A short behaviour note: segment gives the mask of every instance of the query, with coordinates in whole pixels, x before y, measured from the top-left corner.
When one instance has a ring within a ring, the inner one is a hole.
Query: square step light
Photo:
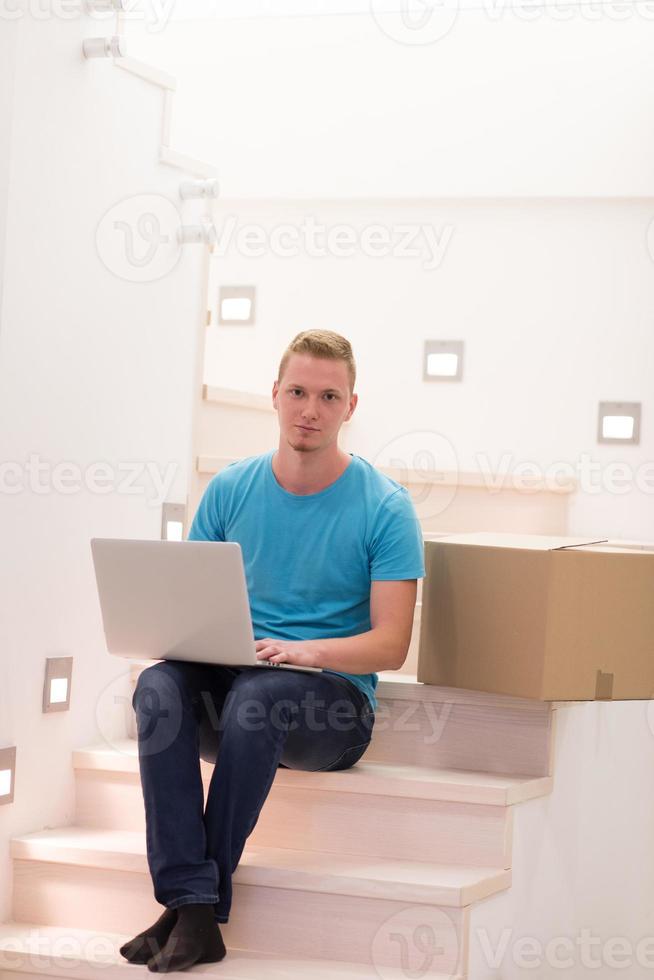
[[[598,429],[598,443],[605,443],[640,444],[641,402],[600,402],[599,406]]]
[[[423,380],[428,381],[461,381],[463,376],[463,364],[464,342],[456,340],[448,341],[442,340],[427,340],[424,345]]]
[[[0,805],[13,803],[14,798],[15,772],[16,752],[16,746],[0,749]]]
[[[69,710],[70,706],[73,658],[69,657],[46,658],[46,666],[43,693],[43,704],[42,709],[43,713]]]
[[[169,502],[164,502],[162,509],[161,539],[171,541],[183,541],[185,536],[186,508],[184,504]]]
[[[255,325],[255,310],[256,290],[255,286],[244,286],[226,285],[219,288],[218,321],[220,325]]]

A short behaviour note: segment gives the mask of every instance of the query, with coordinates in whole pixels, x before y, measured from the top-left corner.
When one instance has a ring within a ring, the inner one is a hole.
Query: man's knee
[[[148,698],[159,697],[168,697],[175,690],[179,691],[179,679],[172,664],[166,661],[162,661],[143,670],[138,677],[132,699],[132,706],[136,710],[138,702]]]
[[[156,752],[170,745],[180,731],[184,712],[183,699],[183,680],[175,664],[164,661],[148,668],[140,674],[132,699],[132,703],[136,716],[139,741],[143,751],[146,742],[150,751]]]
[[[297,696],[283,684],[270,683],[271,679],[249,672],[241,675],[234,683],[227,697],[221,721],[222,727],[232,726],[243,732],[253,732],[273,729],[283,731],[292,730],[298,726],[297,715],[300,709]]]

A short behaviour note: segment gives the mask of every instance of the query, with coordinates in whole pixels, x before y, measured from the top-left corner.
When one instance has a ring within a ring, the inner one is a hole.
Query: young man
[[[142,672],[132,701],[137,715],[140,767],[146,814],[148,859],[156,900],[168,907],[156,923],[121,948],[129,962],[146,963],[152,972],[178,971],[196,963],[218,961],[226,954],[218,923],[228,922],[232,893],[231,878],[280,766],[314,771],[350,768],[366,752],[375,718],[377,671],[401,668],[409,647],[418,579],[424,576],[422,535],[408,492],[358,456],[343,452],[338,445],[339,430],[356,409],[355,364],[349,341],[331,331],[299,333],[284,352],[272,393],[280,429],[279,449],[234,463],[213,478],[201,500],[188,539],[239,541],[243,554],[258,657],[276,663],[321,668],[321,672],[225,667],[164,660]],[[215,763],[204,813],[198,754]],[[207,723],[211,713],[219,725]]]

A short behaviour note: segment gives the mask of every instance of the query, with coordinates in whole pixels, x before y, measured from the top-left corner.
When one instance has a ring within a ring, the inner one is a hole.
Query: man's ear
[[[276,401],[279,389],[279,385],[276,379],[273,384],[272,395],[273,406],[275,409],[277,408]]]
[[[358,394],[353,394],[350,399],[350,407],[348,413],[343,421],[348,421],[351,417],[355,409],[358,402]]]

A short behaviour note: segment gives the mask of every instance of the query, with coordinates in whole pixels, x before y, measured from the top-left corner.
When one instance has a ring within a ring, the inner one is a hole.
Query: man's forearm
[[[349,637],[310,640],[309,644],[317,659],[317,666],[347,673],[362,674],[388,670],[399,669],[404,661],[407,651],[401,648],[396,635],[381,627]]]

